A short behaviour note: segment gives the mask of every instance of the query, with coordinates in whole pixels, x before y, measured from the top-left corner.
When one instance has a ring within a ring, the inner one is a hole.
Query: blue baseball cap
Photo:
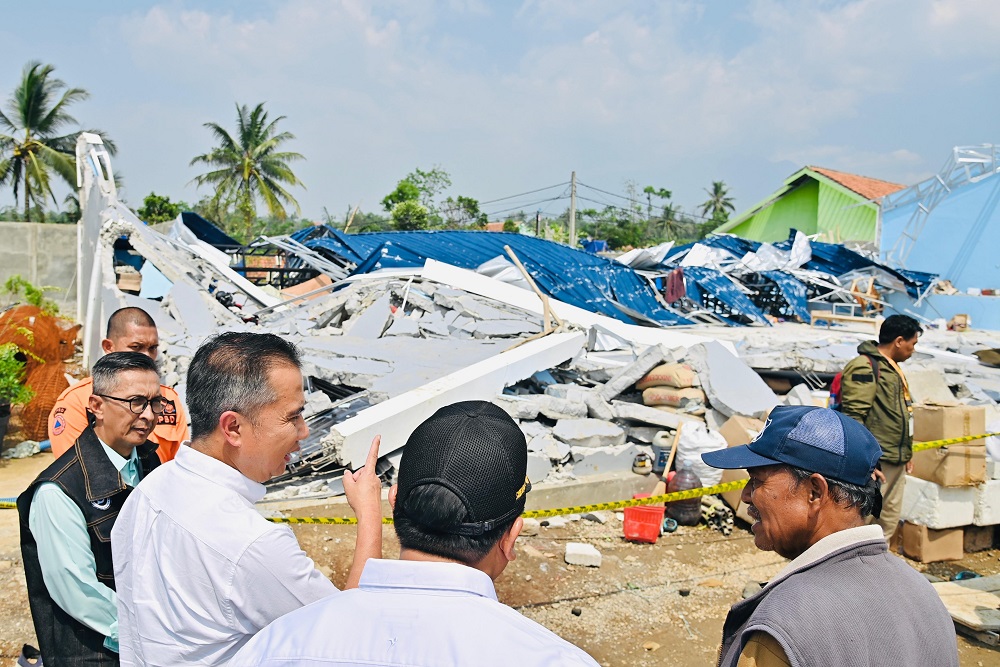
[[[831,479],[864,487],[868,484],[882,452],[881,447],[866,427],[840,412],[825,408],[805,406],[778,406],[773,409],[759,435],[749,444],[702,454],[703,461],[710,466],[723,469],[749,468],[779,464],[790,465]]]

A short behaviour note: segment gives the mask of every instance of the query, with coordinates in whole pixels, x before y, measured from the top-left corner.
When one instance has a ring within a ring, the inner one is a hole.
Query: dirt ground
[[[757,551],[747,528],[741,525],[728,537],[703,527],[681,527],[676,533],[662,537],[656,545],[631,544],[622,538],[622,523],[609,512],[607,524],[578,520],[559,528],[542,527],[538,535],[520,538],[518,557],[496,583],[500,599],[593,655],[603,666],[714,665],[723,621],[729,606],[739,599],[747,582],[765,582],[786,563],[775,554]],[[0,510],[0,664],[12,666],[22,643],[35,643],[20,557],[16,510]],[[303,548],[339,587],[344,583],[353,550],[355,528],[348,526],[298,526],[293,527]],[[43,454],[27,459],[0,463],[0,497],[15,497],[51,460],[51,455]],[[968,554],[962,561],[926,566],[911,562],[914,567],[944,577],[964,569],[987,575],[1000,574],[1000,549]],[[964,667],[1000,665],[1000,651],[959,637],[960,664]],[[601,568],[574,567],[563,561],[567,541],[590,542],[603,553]],[[293,513],[302,516],[343,515],[342,506],[325,509],[321,506]],[[385,557],[396,557],[399,548],[390,526],[385,529]]]

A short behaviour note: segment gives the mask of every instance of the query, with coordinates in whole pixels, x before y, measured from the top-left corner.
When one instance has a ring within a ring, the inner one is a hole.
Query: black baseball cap
[[[831,479],[864,487],[870,482],[872,473],[882,453],[881,447],[867,428],[853,419],[833,409],[805,406],[778,406],[771,411],[764,428],[754,440],[748,444],[702,454],[702,460],[709,466],[726,469],[749,468],[779,464],[787,464]]]
[[[453,523],[435,522],[433,530],[458,535],[480,535],[515,518],[523,512],[527,493],[532,487],[526,475],[527,447],[524,435],[515,421],[500,407],[485,401],[465,401],[443,407],[418,426],[407,440],[399,467],[396,507],[408,518],[420,523],[405,510],[411,491],[428,484],[447,488],[460,499],[466,510],[466,516],[456,516]]]

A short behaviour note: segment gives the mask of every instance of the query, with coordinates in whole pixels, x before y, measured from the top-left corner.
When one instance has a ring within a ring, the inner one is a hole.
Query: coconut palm
[[[705,216],[710,216],[713,221],[719,223],[726,221],[730,212],[734,211],[733,199],[729,196],[728,189],[724,181],[713,181],[711,189],[704,190],[709,194],[710,198],[701,205],[701,213]]]
[[[301,211],[298,202],[283,186],[304,186],[287,164],[294,160],[304,159],[300,153],[278,151],[281,145],[295,137],[290,132],[278,132],[276,126],[286,116],[280,116],[270,121],[262,103],[251,109],[246,105],[237,105],[237,132],[235,137],[217,123],[205,123],[219,144],[208,153],[194,157],[190,165],[205,164],[213,170],[194,178],[194,182],[200,185],[211,185],[216,188],[212,201],[216,207],[234,205],[242,222],[242,239],[249,243],[256,218],[257,198],[263,201],[270,215],[281,220],[287,219],[286,205],[293,206],[297,214]]]
[[[15,203],[23,197],[24,221],[30,220],[32,204],[39,212],[47,197],[57,202],[52,188],[53,172],[75,190],[76,185],[75,146],[79,131],[65,133],[67,127],[78,123],[66,110],[71,104],[85,100],[89,95],[83,88],[68,88],[64,82],[52,76],[55,67],[32,61],[26,64],[20,81],[0,115],[0,153],[0,185],[12,185]],[[87,130],[102,136],[109,152],[114,153],[114,144],[97,130]]]

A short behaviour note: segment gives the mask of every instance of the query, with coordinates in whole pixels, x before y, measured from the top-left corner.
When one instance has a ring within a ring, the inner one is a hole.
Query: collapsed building
[[[823,404],[829,382],[870,335],[844,329],[812,329],[807,324],[868,318],[886,304],[880,293],[894,290],[917,296],[935,281],[934,275],[895,269],[843,246],[816,242],[794,231],[784,243],[770,244],[719,235],[688,246],[642,249],[612,260],[525,235],[481,232],[428,232],[348,234],[320,225],[283,237],[262,237],[245,249],[206,221],[187,213],[161,232],[148,227],[117,199],[110,158],[99,137],[84,133],[77,146],[82,212],[77,310],[83,325],[85,367],[99,354],[100,330],[111,311],[137,305],[151,314],[161,332],[162,382],[175,387],[183,400],[186,368],[198,345],[219,330],[267,331],[293,341],[302,352],[310,435],[284,475],[270,482],[270,497],[339,495],[339,472],[362,465],[373,436],[382,435],[379,472],[391,480],[410,432],[435,409],[459,400],[494,400],[520,422],[528,443],[530,480],[555,484],[609,474],[634,477],[651,490],[654,482],[636,462],[646,456],[656,461],[676,441],[676,461],[689,460],[705,485],[719,482],[723,473],[700,465],[700,452],[749,442],[775,404]],[[916,398],[930,406],[981,413],[984,428],[998,416],[1000,370],[982,365],[972,352],[999,345],[990,334],[933,331],[908,367]],[[985,467],[970,506],[994,507],[1000,524],[1000,470],[995,484],[987,481]],[[945,501],[908,502],[914,520],[939,511]],[[978,515],[934,521],[933,528],[958,521],[995,518],[985,510]],[[838,317],[837,304],[856,304],[861,311]],[[726,501],[739,513],[738,493]]]

